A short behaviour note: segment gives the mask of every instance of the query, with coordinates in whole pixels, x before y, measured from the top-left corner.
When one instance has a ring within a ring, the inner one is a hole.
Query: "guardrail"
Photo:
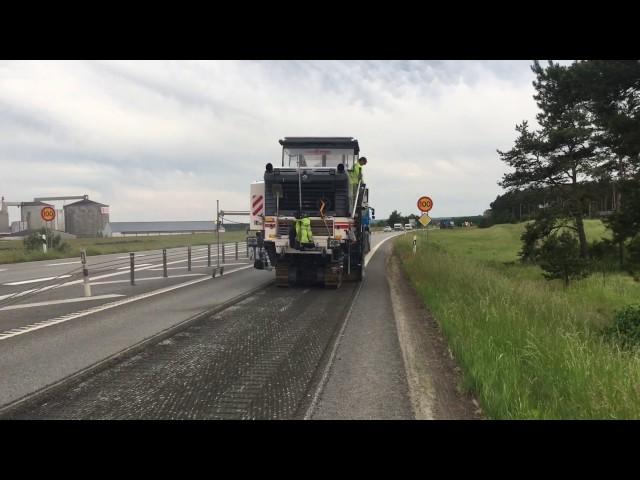
[[[155,267],[162,267],[162,277],[170,278],[168,265],[182,264],[186,262],[187,271],[192,271],[193,261],[206,259],[208,268],[212,268],[212,277],[224,275],[224,266],[228,260],[236,261],[250,258],[251,251],[246,242],[230,242],[218,244],[213,243],[181,247],[164,248],[160,251],[138,252],[137,259],[134,251],[125,256],[109,259],[95,263],[90,262],[90,257],[83,251],[80,257],[80,266],[76,267],[56,276],[51,276],[27,290],[13,293],[0,298],[0,308],[22,300],[30,299],[46,291],[77,284],[82,287],[84,296],[88,297],[92,295],[90,284],[91,280],[90,276],[95,276],[129,269],[129,285],[136,286],[136,271],[145,270]],[[206,251],[206,255],[194,257],[194,252]],[[138,260],[144,258],[145,265],[141,266]],[[212,254],[212,245],[217,248]]]

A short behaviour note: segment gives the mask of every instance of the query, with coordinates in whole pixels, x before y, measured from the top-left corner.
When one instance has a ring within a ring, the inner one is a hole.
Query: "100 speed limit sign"
[[[433,202],[431,198],[427,196],[423,196],[418,199],[417,206],[419,210],[423,212],[427,212],[431,210],[433,206]]]

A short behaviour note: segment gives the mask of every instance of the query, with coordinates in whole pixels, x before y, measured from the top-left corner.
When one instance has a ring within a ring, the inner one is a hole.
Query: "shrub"
[[[46,243],[48,248],[63,252],[70,250],[70,245],[62,240],[61,235],[55,235],[53,231],[42,227],[39,231],[32,233],[22,240],[26,251],[33,251],[42,250],[43,243],[42,235],[46,235]]]
[[[609,337],[624,348],[628,348],[640,345],[640,304],[629,305],[616,312],[613,323],[614,324],[604,331]]]
[[[589,263],[580,257],[579,244],[575,236],[565,231],[559,235],[555,234],[551,234],[545,241],[539,251],[540,267],[545,271],[544,276],[547,280],[560,279],[564,281],[565,287],[568,286],[570,280],[583,278],[589,275]]]
[[[603,239],[601,240],[595,240],[589,244],[589,255],[591,262],[592,270],[600,272],[602,274],[603,284],[607,273],[612,272],[617,270],[618,253],[616,244],[608,239]]]

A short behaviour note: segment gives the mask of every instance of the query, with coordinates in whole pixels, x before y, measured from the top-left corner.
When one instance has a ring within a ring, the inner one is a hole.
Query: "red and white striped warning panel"
[[[252,198],[252,215],[259,215],[264,213],[264,199],[263,195],[253,195]]]
[[[250,190],[250,203],[249,207],[250,217],[250,230],[262,230],[263,226],[263,221],[265,210],[265,190],[264,181],[259,182],[252,182]]]

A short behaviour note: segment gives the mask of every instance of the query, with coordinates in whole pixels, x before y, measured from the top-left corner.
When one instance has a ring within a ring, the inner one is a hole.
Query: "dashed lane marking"
[[[71,277],[71,275],[59,275],[61,276],[48,277],[26,280],[22,281],[12,282],[2,284],[2,285],[7,286],[15,286],[27,284],[31,283],[35,283],[48,281],[56,279],[67,278]]]
[[[166,278],[162,276],[158,277],[153,277],[139,278],[135,279],[136,282],[152,280],[159,280],[171,278],[176,278],[198,276],[203,276],[208,274],[195,273],[191,274],[174,275]],[[90,285],[103,285],[121,283],[128,283],[131,281],[128,279],[124,280],[117,280],[97,282],[91,282]]]
[[[48,301],[14,305],[3,307],[0,308],[0,312],[1,311],[11,310],[44,306],[61,304],[82,302],[86,301],[99,300],[125,296],[122,294],[104,294],[106,295],[101,295],[89,297],[83,297]]]
[[[75,260],[77,261],[59,263],[49,264],[44,265],[44,266],[49,267],[59,266],[63,265],[80,264],[80,262],[79,260]]]

